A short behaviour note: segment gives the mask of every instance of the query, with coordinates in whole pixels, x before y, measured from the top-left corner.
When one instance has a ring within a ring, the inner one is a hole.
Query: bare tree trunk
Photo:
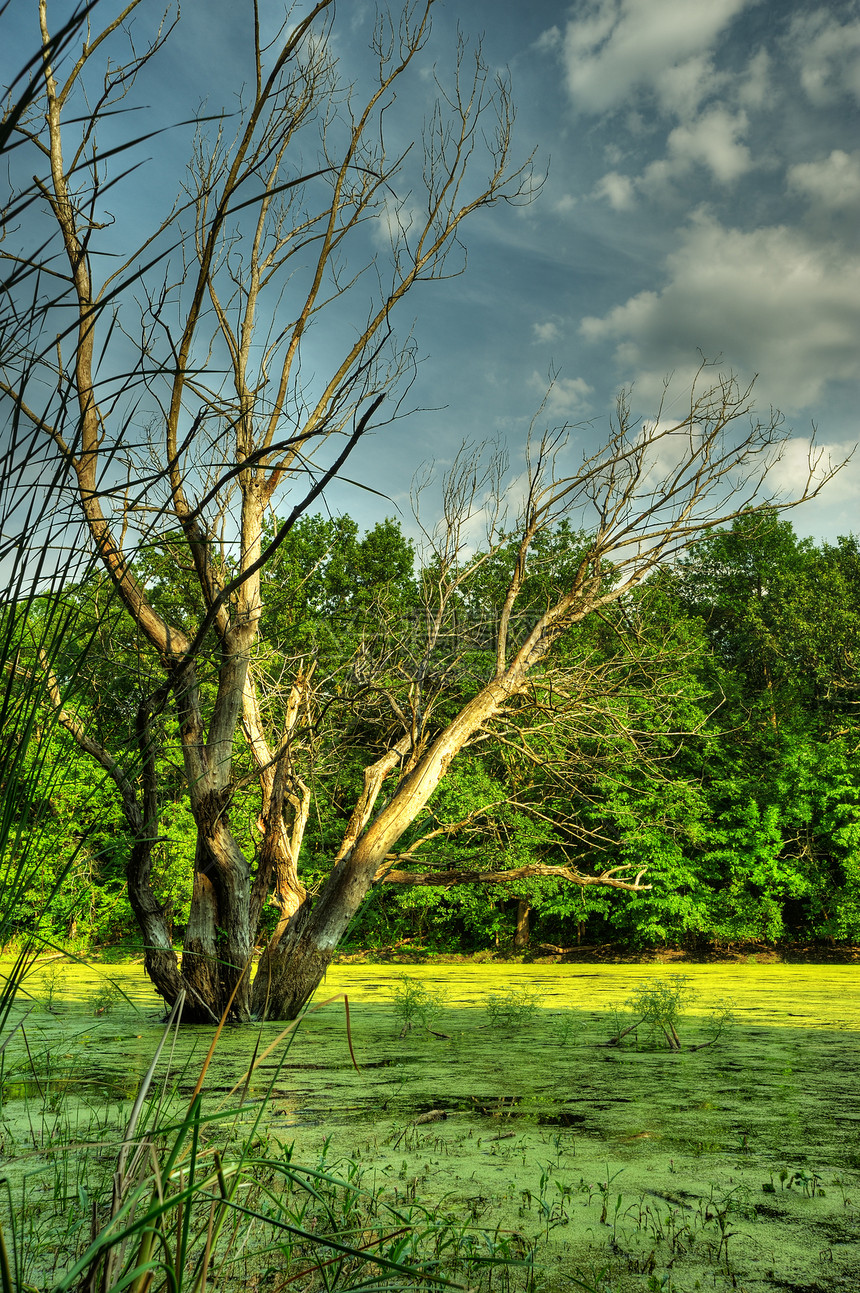
[[[192,1021],[199,1018],[200,1022],[217,1021],[216,1006],[220,997],[219,976],[217,971],[218,911],[217,896],[202,841],[198,838],[195,852],[193,888],[189,914],[183,945],[182,970],[182,982],[188,994],[187,1004],[183,1011],[183,1017]]]
[[[181,990],[182,984],[180,971],[165,910],[156,898],[151,879],[153,845],[158,835],[157,770],[151,724],[152,713],[163,706],[169,694],[166,688],[161,688],[154,697],[139,704],[135,725],[136,737],[141,760],[142,806],[141,822],[131,852],[126,872],[130,903],[144,937],[144,967],[156,989],[171,1006]]]
[[[313,671],[313,666],[300,671],[290,688],[281,738],[281,748],[275,755],[264,735],[257,690],[249,672],[244,689],[242,726],[257,768],[262,801],[258,824],[263,837],[251,893],[250,926],[254,930],[258,929],[264,903],[269,896],[279,912],[278,922],[269,942],[270,947],[277,945],[287,926],[306,898],[306,890],[298,875],[298,860],[311,806],[311,791],[295,770],[291,742],[303,710],[307,708],[309,687]]]
[[[352,884],[327,884],[312,910],[307,902],[294,917],[280,943],[261,959],[254,986],[254,1009],[262,1018],[294,1020],[322,981],[343,936],[368,890],[356,877]]]
[[[220,1017],[229,1007],[232,1019],[248,1020],[250,1012],[249,976],[253,951],[253,933],[250,922],[250,867],[230,828],[229,813],[232,790],[233,746],[247,673],[248,653],[240,633],[226,634],[218,674],[218,692],[205,738],[199,689],[194,664],[187,665],[173,681],[191,809],[197,830],[191,910],[183,949],[182,978],[190,998],[184,1014],[200,1020]]]
[[[530,939],[529,918],[531,907],[529,902],[525,900],[518,900],[513,944],[514,950],[523,950],[528,948]]]
[[[250,883],[248,864],[225,823],[217,819],[206,822],[197,817],[198,835],[194,865],[194,883],[190,914],[183,947],[182,982],[190,997],[182,1015],[186,1019],[201,1022],[217,1019],[229,1006],[231,1018],[245,1022],[250,1016],[250,994],[249,985],[253,944],[248,918]]]
[[[365,772],[365,790],[345,832],[344,841],[356,841],[340,854],[312,910],[307,903],[298,911],[266,967],[268,979],[255,993],[254,1004],[258,1012],[270,1018],[294,1018],[321,981],[342,937],[373,884],[388,853],[429,800],[452,761],[474,733],[498,713],[524,683],[519,657],[501,677],[496,677],[469,702],[408,771],[385,806],[370,820],[373,809],[386,777],[396,768],[409,744],[405,740]]]
[[[143,937],[144,969],[158,992],[169,1004],[175,1000],[182,986],[178,960],[172,944],[169,927],[164,908],[157,900],[150,882],[152,841],[148,833],[134,840],[126,870],[129,900]]]

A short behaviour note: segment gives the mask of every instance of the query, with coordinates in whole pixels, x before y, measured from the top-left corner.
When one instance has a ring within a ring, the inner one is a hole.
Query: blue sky
[[[636,416],[650,416],[671,373],[670,401],[682,395],[703,354],[746,380],[758,372],[758,400],[782,409],[795,437],[776,478],[789,491],[801,476],[811,425],[835,458],[845,457],[859,437],[860,348],[860,3],[756,0],[438,0],[432,35],[410,92],[389,119],[395,135],[414,136],[430,96],[432,63],[445,78],[458,26],[469,39],[481,38],[490,67],[509,70],[517,112],[516,147],[523,157],[535,148],[548,177],[536,202],[479,214],[465,231],[469,262],[464,276],[415,290],[398,319],[402,333],[412,327],[422,361],[409,403],[423,409],[361,446],[349,473],[388,495],[390,504],[343,485],[330,493],[330,507],[350,511],[364,524],[398,509],[407,521],[410,478],[423,461],[450,462],[461,440],[505,439],[516,472],[528,424],[545,394],[549,369],[558,373],[547,403],[547,420],[575,424],[577,444],[594,449],[606,436],[617,390],[630,384]],[[246,26],[239,3],[188,0],[170,44],[154,65],[145,92],[147,123],[160,124],[194,112],[203,97],[211,110],[230,103],[243,74],[240,54]],[[791,515],[799,532],[826,539],[859,529],[860,461],[848,465],[821,497]],[[160,141],[119,226],[141,221],[176,189],[186,140],[181,132]],[[360,76],[375,5],[362,0],[340,0],[333,41],[348,76]],[[28,37],[21,3],[3,20],[22,50]],[[323,337],[315,361],[327,362]],[[154,20],[162,7],[145,0]]]

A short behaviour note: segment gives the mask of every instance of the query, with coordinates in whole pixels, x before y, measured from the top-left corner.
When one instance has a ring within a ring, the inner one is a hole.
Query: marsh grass
[[[299,1282],[303,1290],[362,1291],[457,1287],[460,1276],[472,1287],[510,1288],[512,1269],[521,1269],[526,1288],[532,1283],[530,1255],[517,1255],[509,1236],[484,1234],[460,1218],[423,1207],[414,1187],[395,1203],[381,1198],[366,1169],[353,1162],[331,1162],[326,1145],[315,1163],[298,1163],[291,1146],[272,1139],[267,1129],[268,1098],[245,1102],[253,1072],[270,1056],[279,1055],[270,1084],[275,1084],[301,1021],[287,1028],[256,1057],[225,1098],[215,1102],[205,1096],[205,1078],[221,1032],[220,1026],[188,1099],[187,1071],[175,1070],[171,1059],[182,1001],[174,1009],[126,1120],[118,1126],[96,1121],[82,1138],[69,1110],[53,1102],[51,1082],[31,1058],[40,1096],[41,1120],[31,1118],[32,1140],[17,1184],[5,1176],[5,1215],[0,1226],[0,1288],[6,1293],[51,1287],[58,1293],[109,1293],[129,1288],[135,1293],[201,1293],[249,1286],[282,1289]]]
[[[206,1190],[191,1205],[202,1255],[212,1204],[228,1213],[214,1237],[207,1289],[288,1287],[291,1273],[302,1288],[380,1287],[385,1274],[369,1262],[312,1248],[329,1223],[346,1244],[359,1249],[376,1235],[411,1244],[404,1258],[428,1285],[448,1279],[474,1288],[550,1293],[582,1285],[624,1293],[713,1289],[785,1287],[767,1279],[761,1250],[782,1251],[781,1279],[802,1268],[810,1287],[822,1271],[799,1253],[837,1242],[835,1263],[826,1268],[828,1293],[854,1293],[837,1262],[856,1222],[855,1181],[832,1144],[794,1138],[787,1158],[787,1129],[803,1126],[801,1092],[822,1054],[805,1039],[801,1060],[794,1031],[763,1040],[740,1029],[730,1056],[668,1052],[665,1044],[612,1054],[598,1047],[607,1030],[604,1011],[579,1015],[579,1042],[562,1050],[557,1039],[560,1011],[546,1008],[530,1028],[504,1035],[484,1026],[480,998],[464,1009],[459,966],[447,975],[452,1004],[433,1021],[462,1042],[427,1042],[416,1027],[405,1042],[392,1035],[391,977],[386,1001],[371,975],[365,1003],[352,971],[333,973],[332,992],[348,988],[360,1074],[351,1069],[337,1002],[278,1043],[272,1025],[262,1028],[257,1078],[246,1080],[248,1033],[225,1029],[200,1094],[196,1179]],[[30,1284],[47,1290],[82,1256],[91,1240],[91,1209],[97,1200],[102,1225],[110,1221],[105,1183],[115,1168],[130,1116],[106,1115],[86,1082],[100,1036],[147,1031],[129,1012],[95,1025],[89,1015],[92,979],[69,967],[65,1008],[53,1017],[36,1010],[26,1027],[47,1102],[32,1094],[31,1109],[38,1147],[25,1129],[15,1156],[29,1162],[26,1196],[17,1183],[14,1201],[23,1218]],[[174,1055],[144,1101],[135,1140],[151,1135],[161,1172],[189,1109],[201,1064],[195,1033],[181,1033]],[[72,1115],[76,1090],[93,1101],[91,1128]],[[749,1094],[765,1089],[770,1120],[765,1128]],[[707,1010],[676,1025],[682,1041],[695,1023],[698,1042]],[[236,1180],[236,1195],[224,1202],[212,1155],[218,1151],[228,1192]],[[723,990],[701,982],[700,997],[709,1007]],[[163,1190],[166,1203],[181,1192],[176,1171]],[[639,989],[628,977],[616,995],[622,1003]],[[780,1095],[772,1081],[792,1073],[798,1078]],[[819,1035],[844,1060],[834,1029]],[[180,1288],[193,1288],[196,1276],[189,1259]],[[542,974],[540,984],[551,1002],[557,982]],[[184,1070],[175,1058],[191,1049],[197,1058]],[[282,1223],[311,1232],[303,1245]],[[5,1126],[22,1128],[19,1102]],[[78,1022],[85,1035],[80,1053],[72,1042]],[[434,971],[426,981],[433,990],[446,980]],[[691,1148],[698,1138],[714,1144],[706,1153]],[[412,1237],[392,1234],[401,1224],[414,1226]],[[853,1107],[847,1085],[840,1101],[849,1114]],[[293,1045],[275,1080],[272,1066]],[[112,1279],[135,1273],[128,1262]],[[44,1082],[50,1049],[51,1088]],[[510,985],[503,969],[494,984]]]

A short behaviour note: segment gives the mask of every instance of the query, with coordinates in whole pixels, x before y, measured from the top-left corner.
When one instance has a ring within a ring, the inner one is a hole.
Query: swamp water
[[[224,1031],[204,1086],[212,1108],[240,1083],[248,1118],[259,1115],[262,1140],[295,1144],[295,1160],[339,1167],[358,1161],[368,1186],[401,1203],[413,1200],[511,1240],[512,1252],[534,1251],[537,1287],[609,1291],[725,1289],[855,1293],[860,1287],[860,1002],[854,966],[684,965],[683,976],[694,995],[676,1023],[683,1049],[672,1052],[643,1026],[614,1047],[602,1045],[633,1020],[625,1004],[647,986],[672,981],[672,971],[658,965],[455,966],[333,966],[317,1001],[348,993],[356,1071],[351,1064],[342,998],[321,1006],[243,1082],[259,1036],[261,1054],[282,1032],[277,1024]],[[35,969],[20,1000],[29,1055],[18,1032],[3,1055],[0,1166],[17,1192],[27,1177],[32,1201],[43,1191],[42,1208],[69,1205],[82,1178],[110,1168],[122,1122],[161,1035],[162,1011],[138,964],[86,968],[56,960]],[[188,1100],[212,1037],[212,1028],[182,1029],[170,1060],[176,1090]],[[735,1020],[712,1046],[690,1049],[714,1036],[708,1018],[730,1000]],[[402,1036],[406,995],[437,1005]]]

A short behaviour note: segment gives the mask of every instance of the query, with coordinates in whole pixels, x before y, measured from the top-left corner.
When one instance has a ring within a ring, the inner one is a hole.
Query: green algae
[[[276,1051],[259,1066],[244,1093],[253,1110],[265,1101],[265,1136],[294,1144],[296,1158],[315,1161],[324,1145],[330,1161],[359,1161],[377,1190],[394,1201],[416,1200],[536,1248],[544,1280],[561,1288],[575,1275],[618,1293],[639,1289],[855,1290],[860,1278],[860,1107],[857,1071],[860,1005],[852,966],[732,965],[682,967],[695,996],[678,1032],[688,1046],[707,1040],[707,1016],[730,998],[736,1022],[716,1046],[677,1052],[633,1044],[606,1048],[629,999],[646,983],[668,977],[660,966],[523,966],[458,964],[411,967],[406,973],[446,1001],[428,1030],[401,1031],[392,1003],[404,967],[332,966],[317,1001],[348,993],[357,1073],[350,1063],[342,1001],[334,1000],[309,1016],[287,1053]],[[155,1047],[162,1013],[138,966],[111,966],[108,974],[127,995],[96,1015],[105,975],[98,967],[64,965],[47,1007],[41,968],[32,976],[26,1032],[33,1063],[16,1036],[4,1056],[2,1126],[4,1160],[35,1160],[71,1140],[116,1128]],[[279,1033],[279,1025],[226,1030],[206,1082],[211,1099],[224,1098],[243,1077],[260,1033],[262,1051]],[[487,996],[528,987],[541,1008],[518,1029],[491,1028],[486,1009]],[[190,1092],[213,1030],[185,1029],[175,1061],[178,1091]]]

